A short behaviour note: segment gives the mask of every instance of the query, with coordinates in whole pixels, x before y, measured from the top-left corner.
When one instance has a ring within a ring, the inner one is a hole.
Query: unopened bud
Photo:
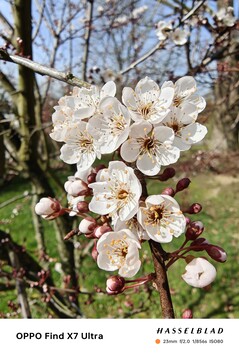
[[[81,202],[78,202],[77,206],[77,210],[81,213],[87,213],[89,211],[88,202],[84,201],[79,201]]]
[[[41,216],[44,218],[52,219],[58,216],[60,209],[61,211],[61,206],[59,202],[59,201],[49,197],[43,197],[45,198],[41,198],[39,202],[36,204],[35,208],[35,212],[36,214]]]
[[[193,317],[193,313],[191,309],[186,309],[183,311],[182,318],[185,319],[192,319]]]
[[[84,234],[89,234],[93,232],[97,225],[97,223],[95,219],[91,217],[86,217],[80,222],[79,227],[79,231]]]
[[[105,233],[112,231],[112,228],[108,225],[101,225],[103,226],[98,226],[94,229],[93,233],[96,238],[99,238]]]
[[[74,197],[86,195],[88,192],[88,186],[85,182],[81,180],[76,180],[72,181],[68,180],[64,185],[64,187],[67,193],[72,196]]]
[[[158,175],[158,179],[161,181],[167,181],[169,179],[174,177],[176,173],[175,169],[171,167],[169,167],[165,169],[162,174]]]
[[[97,240],[96,242],[95,240],[94,245],[91,252],[92,257],[96,262],[97,260],[98,255],[97,246]]]
[[[227,255],[224,249],[218,246],[214,245],[208,245],[208,248],[207,246],[206,251],[210,257],[214,260],[218,262],[222,262],[222,263],[226,261],[227,259]]]
[[[194,250],[195,251],[199,251],[206,250],[209,244],[210,243],[206,240],[208,239],[203,238],[199,238],[195,240],[189,245],[194,247],[193,251]]]
[[[165,188],[161,193],[161,194],[166,195],[168,195],[172,197],[175,195],[175,192],[173,188],[169,187],[167,188]]]
[[[185,234],[187,240],[194,240],[198,238],[203,232],[204,230],[204,226],[202,222],[198,221],[193,221],[195,222],[191,222],[188,227]]]
[[[187,186],[189,186],[191,182],[189,178],[184,178],[180,180],[179,181],[176,186],[176,193],[177,193],[184,190],[185,189],[189,187]]]
[[[185,213],[191,214],[195,214],[199,213],[202,209],[202,208],[201,204],[197,203],[192,204],[185,212]]]
[[[97,173],[96,175],[96,173],[92,173],[88,175],[87,180],[87,181],[89,184],[95,182],[96,178]]]
[[[106,289],[107,293],[111,295],[115,295],[120,293],[123,292],[125,284],[125,282],[124,278],[116,275],[117,276],[113,276],[109,277],[107,281],[106,282]]]

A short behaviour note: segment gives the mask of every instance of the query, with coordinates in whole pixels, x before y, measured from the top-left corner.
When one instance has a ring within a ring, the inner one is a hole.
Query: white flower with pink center
[[[139,222],[146,231],[149,237],[153,240],[160,243],[168,243],[172,241],[173,237],[179,237],[185,230],[186,224],[186,220],[180,209],[180,208],[176,200],[170,196],[166,195],[152,195],[147,197],[145,201],[145,207],[140,207],[137,216]]]
[[[160,89],[157,83],[147,77],[143,78],[145,79],[140,80],[136,86],[135,91],[129,87],[124,87],[122,98],[123,102],[130,111],[133,120],[137,122],[146,120],[152,124],[157,124],[165,117],[168,112],[174,96],[174,91],[173,87],[167,87]]]
[[[170,128],[174,131],[175,137],[173,143],[178,149],[182,151],[189,150],[193,144],[200,142],[204,138],[207,133],[207,128],[203,125],[194,121],[197,119],[197,113],[193,104],[187,104],[181,108],[173,107],[169,114],[164,119],[160,124],[161,125],[166,126]]]
[[[207,286],[213,282],[215,280],[216,276],[216,270],[214,266],[204,258],[195,258],[190,262],[188,263],[185,269],[186,271],[182,276],[182,277],[185,282],[191,286],[198,288],[203,288]]]
[[[174,95],[171,108],[170,110],[174,107],[178,108],[182,108],[188,105],[192,105],[194,108],[194,114],[195,120],[196,120],[198,113],[199,113],[205,109],[206,105],[205,99],[203,97],[196,94],[195,93],[197,90],[196,82],[194,78],[190,76],[184,76],[176,81],[175,84],[171,81],[167,81],[163,84],[162,89],[168,87],[174,88]],[[192,110],[192,106],[191,109]],[[192,111],[191,112],[192,115]]]
[[[123,277],[132,277],[139,271],[141,264],[139,257],[139,249],[141,248],[139,240],[129,229],[125,229],[115,232],[108,232],[104,234],[100,238],[97,243],[97,250],[98,252],[97,263],[100,268],[107,271],[113,271],[118,270],[119,275]]]
[[[176,45],[183,45],[188,41],[189,33],[186,29],[177,28],[172,32],[171,37],[173,41]]]
[[[172,24],[170,22],[160,21],[159,21],[156,26],[156,34],[159,40],[161,41],[167,39],[169,35],[172,30]]]
[[[65,144],[61,148],[61,153],[60,157],[65,163],[70,164],[77,164],[78,171],[88,169],[95,161],[96,157],[100,158],[101,156],[98,148],[97,143],[87,129],[87,123],[83,121],[79,121],[73,128],[69,128],[67,133],[65,137]]]
[[[142,190],[141,185],[132,168],[127,167],[125,163],[118,161],[111,161],[107,169],[103,169],[99,171],[95,180],[97,181],[87,186],[93,189],[93,197],[89,205],[90,211],[102,215],[106,215],[108,214],[113,217],[118,216],[122,221],[130,219],[137,213],[139,205],[138,205]]]
[[[175,163],[178,159],[180,155],[180,151],[177,147],[173,146],[174,136],[174,132],[171,128],[163,126],[153,127],[150,123],[146,122],[136,123],[132,125],[130,130],[129,139],[122,144],[120,153],[122,158],[127,162],[132,162],[136,161],[137,168],[143,173],[150,176],[158,174],[162,166],[166,166]]]

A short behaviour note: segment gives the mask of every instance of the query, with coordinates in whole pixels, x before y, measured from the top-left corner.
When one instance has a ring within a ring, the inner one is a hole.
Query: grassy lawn
[[[219,245],[227,251],[228,256],[227,263],[221,264],[210,260],[217,269],[218,274],[216,279],[209,291],[189,287],[180,277],[184,273],[185,263],[181,261],[176,262],[169,270],[169,279],[176,316],[180,319],[183,309],[192,308],[195,318],[239,318],[239,288],[237,284],[239,275],[239,254],[238,250],[239,232],[238,202],[239,178],[230,175],[216,174],[208,172],[206,174],[198,173],[194,176],[186,175],[193,181],[188,189],[178,195],[177,200],[184,206],[189,205],[194,202],[200,202],[203,206],[203,211],[198,215],[193,216],[192,219],[202,220],[206,228],[203,236],[207,238],[209,242]],[[117,296],[110,296],[100,293],[91,298],[82,295],[79,299],[85,317],[95,318],[110,317],[156,318],[160,316],[160,308],[158,295],[150,285],[132,290]],[[29,197],[14,202],[0,210],[0,225],[1,229],[9,232],[14,240],[25,246],[32,256],[36,257],[36,245],[31,218],[31,201]],[[90,256],[85,256],[80,264],[80,278],[81,288],[91,292],[96,286],[104,289],[108,273],[99,269]],[[29,190],[29,184],[21,179],[17,179],[0,193],[0,204],[5,201],[18,195],[22,195],[24,191]],[[51,222],[44,222],[48,252],[51,257],[58,261],[58,256],[56,248],[53,226]],[[44,317],[44,306],[36,290],[28,290],[33,317]],[[0,292],[0,312],[7,313],[9,309],[7,304],[10,300],[17,304],[16,291],[14,290]],[[153,271],[149,248],[146,242],[142,249],[141,256],[143,265],[139,274],[146,274]],[[180,176],[179,174],[171,183],[166,183],[151,182],[149,186],[150,193],[159,193],[165,187],[169,185],[174,186]],[[166,252],[175,249],[184,241],[183,236],[171,243],[164,246]],[[54,271],[54,263],[50,264],[58,286],[61,286],[59,274]],[[82,245],[89,240],[82,238],[78,238]],[[203,253],[194,253],[196,256],[207,255]],[[4,283],[1,278],[0,283]]]

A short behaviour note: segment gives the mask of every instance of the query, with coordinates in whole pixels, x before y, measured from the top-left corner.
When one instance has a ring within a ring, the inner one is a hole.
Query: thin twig
[[[48,67],[21,56],[18,55],[8,54],[8,52],[2,49],[0,49],[0,60],[10,62],[21,65],[28,68],[36,73],[40,74],[40,75],[44,76],[46,75],[58,80],[64,82],[73,86],[81,87],[90,88],[90,84],[81,80],[73,75],[72,73],[59,71],[53,68]]]

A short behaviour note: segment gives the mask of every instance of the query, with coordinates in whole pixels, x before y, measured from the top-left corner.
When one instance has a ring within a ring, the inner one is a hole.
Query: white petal
[[[158,174],[159,170],[160,172],[161,167],[160,165],[155,158],[150,158],[152,157],[147,154],[143,154],[145,155],[141,155],[137,160],[137,164],[136,162],[137,167],[140,171],[146,175],[152,176]]]
[[[136,94],[143,95],[141,94],[148,93],[150,91],[158,91],[159,94],[159,87],[157,83],[151,79],[147,78],[149,77],[144,77],[146,78],[140,80],[137,84],[135,90]]]
[[[132,88],[128,87],[125,87],[123,90],[122,96],[122,100],[125,105],[130,109],[133,110],[137,110],[138,103],[138,99],[137,96]]]
[[[180,151],[177,147],[173,146],[166,146],[166,147],[162,145],[162,146],[159,147],[159,152],[158,150],[157,157],[158,161],[161,165],[166,166],[174,163],[179,159],[180,155]]]
[[[185,76],[176,81],[175,86],[175,94],[180,97],[187,97],[194,93],[196,90],[196,82],[194,78],[190,76]]]
[[[174,139],[174,133],[173,129],[170,128],[165,126],[158,126],[157,128],[156,126],[154,130],[155,138],[158,140],[162,143],[166,141],[172,143]]]
[[[140,146],[134,139],[129,139],[122,144],[120,151],[121,156],[125,161],[130,162],[134,162],[137,158],[139,154]]]
[[[107,96],[109,96],[114,97],[116,93],[116,86],[114,82],[112,81],[108,81],[102,88],[100,92],[100,99],[102,99]]]
[[[96,110],[94,106],[90,106],[92,107],[83,107],[76,110],[73,115],[73,119],[75,120],[88,118],[92,116],[95,112],[95,110]]]
[[[200,141],[204,138],[207,133],[207,128],[204,126],[198,123],[192,123],[184,128],[181,133],[182,140],[183,142],[188,144],[192,144],[196,143]]]

